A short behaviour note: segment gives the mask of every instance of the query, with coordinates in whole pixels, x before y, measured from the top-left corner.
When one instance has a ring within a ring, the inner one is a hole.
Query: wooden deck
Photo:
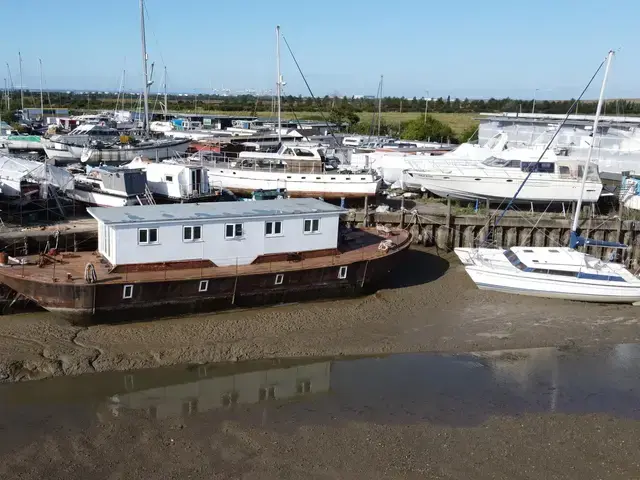
[[[229,277],[283,272],[352,264],[356,262],[371,260],[386,256],[406,247],[410,240],[410,234],[403,230],[393,230],[391,234],[386,236],[379,234],[373,229],[352,231],[340,248],[343,253],[310,258],[299,261],[283,261],[234,266],[175,269],[169,268],[151,271],[109,273],[109,266],[97,252],[59,253],[55,258],[55,262],[49,261],[43,266],[38,266],[39,256],[22,257],[30,262],[25,265],[13,265],[9,267],[0,267],[0,282],[3,276],[18,278],[27,278],[45,283],[62,283],[85,284],[84,274],[87,263],[94,264],[98,284],[114,283],[129,283],[172,280],[185,280],[205,278]],[[386,253],[378,248],[382,240],[389,240],[394,244]]]

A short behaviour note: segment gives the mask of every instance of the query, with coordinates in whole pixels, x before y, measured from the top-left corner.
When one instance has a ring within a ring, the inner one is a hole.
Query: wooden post
[[[487,215],[489,216],[490,206],[490,201],[487,197],[486,202]]]
[[[619,200],[618,219],[616,242],[621,242],[621,234],[623,219],[622,220],[624,209],[624,203],[620,201]]]
[[[446,226],[448,230],[450,227],[451,221],[452,205],[451,198],[447,196],[447,207],[446,222]]]
[[[400,211],[401,209],[400,228],[403,229],[404,229],[405,221],[404,217],[405,215],[405,198],[403,194],[401,197],[401,204]]]
[[[364,217],[363,224],[365,228],[368,227],[368,213],[369,215],[368,206],[368,196],[365,196],[364,201]]]

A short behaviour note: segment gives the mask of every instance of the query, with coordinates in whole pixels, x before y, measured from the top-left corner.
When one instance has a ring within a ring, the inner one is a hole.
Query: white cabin
[[[338,246],[339,215],[347,210],[318,200],[307,198],[256,201],[133,206],[116,208],[90,208],[86,210],[98,221],[98,251],[114,266],[209,260],[217,266],[245,265],[253,263],[260,256],[334,249]]]
[[[131,162],[122,167],[129,169],[143,169],[146,173],[147,181],[150,191],[156,196],[178,201],[183,200],[196,199],[201,197],[210,195],[212,192],[206,168],[200,166],[179,164],[169,161],[159,162],[155,162],[137,157]]]

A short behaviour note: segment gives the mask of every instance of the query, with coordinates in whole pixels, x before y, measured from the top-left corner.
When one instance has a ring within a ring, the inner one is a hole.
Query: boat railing
[[[241,158],[233,154],[205,152],[198,152],[194,154],[175,154],[172,160],[177,163],[188,165],[195,165],[202,166],[212,169],[229,169],[239,171],[273,172],[296,174],[323,175],[339,175],[347,180],[351,180],[348,175],[353,175],[356,181],[355,175],[372,175],[367,171],[348,172],[330,169],[326,168],[325,164],[315,160],[300,160],[290,159],[284,160],[252,158]],[[371,178],[366,178],[367,181],[371,181]]]

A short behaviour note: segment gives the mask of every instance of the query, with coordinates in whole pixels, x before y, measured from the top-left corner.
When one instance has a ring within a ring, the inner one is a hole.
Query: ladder
[[[139,205],[156,205],[153,195],[151,191],[149,190],[148,185],[145,185],[145,189],[144,193],[141,198],[141,196],[137,195],[136,197],[138,201]]]

